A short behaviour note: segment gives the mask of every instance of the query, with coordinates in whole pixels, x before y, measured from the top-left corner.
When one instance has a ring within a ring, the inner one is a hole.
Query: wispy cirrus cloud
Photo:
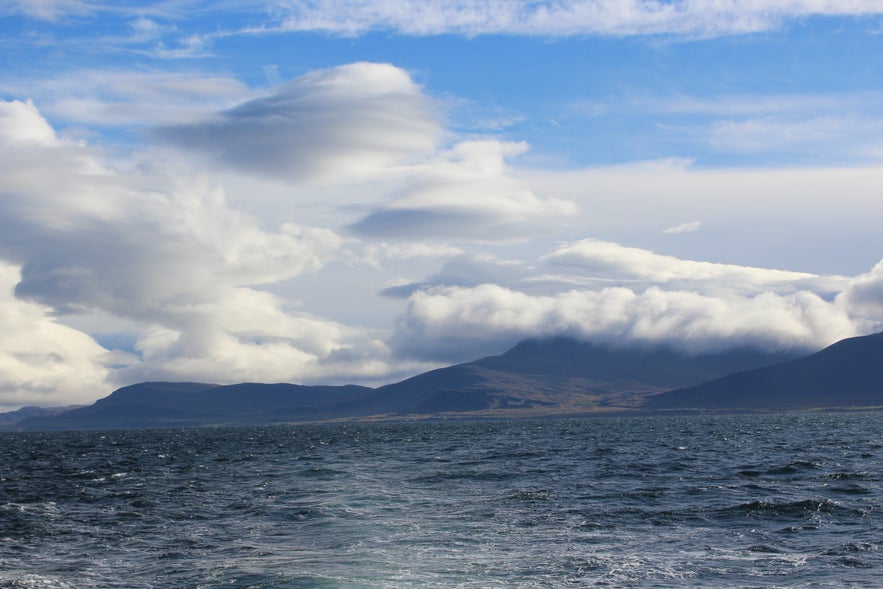
[[[851,17],[883,14],[883,4],[878,0],[788,0],[775,2],[768,0],[727,0],[715,2],[696,0],[566,0],[562,1],[458,0],[439,2],[432,0],[411,0],[395,3],[360,0],[285,0],[274,2],[246,2],[239,0],[215,3],[198,0],[168,0],[159,3],[144,1],[127,3],[125,7],[102,0],[14,0],[5,10],[38,19],[53,20],[69,15],[80,15],[100,12],[137,14],[186,21],[190,15],[221,11],[239,14],[253,14],[254,24],[241,28],[225,27],[209,36],[221,36],[302,31],[319,31],[337,35],[356,36],[372,31],[392,31],[407,35],[519,35],[552,37],[595,35],[611,36],[672,35],[704,38],[775,30],[791,21],[813,17]]]
[[[883,150],[883,141],[880,137],[883,132],[883,117],[829,115],[809,118],[754,118],[739,120],[726,120],[714,122],[710,127],[709,142],[713,148],[726,151],[775,154],[785,152],[796,155],[821,157],[829,161],[834,157],[847,158],[853,161],[869,160],[878,161]]]
[[[21,14],[33,18],[52,21],[64,16],[88,14],[100,9],[101,3],[78,0],[10,0],[4,8],[0,8],[0,14]]]
[[[16,14],[36,19],[52,21],[68,18],[102,14],[107,15],[116,15],[129,20],[134,14],[143,17],[182,21],[187,20],[195,15],[204,14],[221,10],[238,14],[255,10],[263,11],[270,7],[269,3],[265,4],[236,0],[228,0],[217,2],[206,0],[131,0],[124,2],[109,0],[10,0],[0,7],[0,14]]]
[[[784,114],[804,116],[822,112],[851,112],[863,110],[881,110],[880,104],[883,95],[875,91],[858,91],[849,93],[767,93],[754,95],[724,94],[703,97],[683,94],[674,96],[634,97],[631,102],[656,112],[735,117],[747,117],[768,116]]]
[[[705,152],[710,148],[714,154],[751,155],[803,162],[813,158],[821,162],[849,162],[880,161],[883,144],[880,138],[883,127],[883,94],[874,90],[857,90],[853,92],[817,93],[785,93],[759,91],[754,94],[670,95],[625,94],[614,99],[577,100],[566,109],[565,116],[588,120],[598,119],[619,120],[630,117],[641,117],[656,122],[652,134],[659,143],[670,145],[670,149]]]
[[[306,0],[288,0],[275,6],[284,19],[278,29],[292,31],[320,31],[345,35],[357,35],[374,30],[390,30],[409,35],[459,34],[469,36],[492,34],[507,34],[541,36],[603,35],[608,36],[659,35],[681,35],[701,37],[741,34],[772,30],[791,20],[815,16],[851,16],[883,14],[883,3],[877,0],[844,2],[792,0],[780,2],[757,0],[731,0],[720,2],[703,2],[699,0],[596,0],[588,2],[580,0],[526,2],[463,0],[440,3],[429,0],[415,0],[397,3],[381,3],[352,0],[317,2]]]
[[[620,283],[638,282],[648,285],[667,285],[671,288],[680,288],[702,293],[753,293],[772,292],[785,293],[810,288],[813,292],[830,294],[844,288],[846,278],[833,276],[821,276],[810,273],[681,259],[674,256],[657,254],[650,250],[622,245],[595,239],[586,239],[561,245],[553,252],[543,257],[543,261],[553,267],[564,267],[572,270],[574,274],[589,279],[605,280]]]
[[[51,78],[8,80],[0,80],[0,90],[13,95],[27,95],[39,106],[42,113],[68,125],[89,125],[101,127],[140,127],[191,123],[205,117],[207,111],[222,110],[260,96],[262,92],[248,87],[240,81],[228,76],[195,72],[137,71],[112,69],[80,69]]]

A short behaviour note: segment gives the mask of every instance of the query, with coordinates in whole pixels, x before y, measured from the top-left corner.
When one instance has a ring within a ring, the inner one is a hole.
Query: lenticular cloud
[[[687,288],[691,290],[748,293],[795,291],[812,286],[816,290],[845,285],[845,280],[834,277],[824,277],[809,273],[680,259],[673,256],[658,254],[648,250],[596,239],[587,239],[561,245],[553,252],[542,259],[554,268],[564,268],[575,274],[597,279],[672,285],[676,288]]]
[[[197,151],[226,166],[291,180],[324,179],[336,180],[342,174],[347,181],[372,175],[432,153],[441,137],[442,129],[432,103],[406,72],[392,65],[373,63],[354,63],[326,70],[312,72],[278,88],[270,95],[219,113],[199,123],[161,128],[155,132],[161,140],[184,149]]]
[[[520,155],[528,149],[526,144],[487,139],[461,142],[412,168],[402,180],[404,185],[389,202],[379,206],[357,222],[349,226],[350,231],[364,238],[419,240],[443,239],[479,241],[515,241],[536,234],[562,216],[574,213],[576,208],[572,203],[558,199],[538,197],[519,180],[512,177],[507,168],[506,158]]]

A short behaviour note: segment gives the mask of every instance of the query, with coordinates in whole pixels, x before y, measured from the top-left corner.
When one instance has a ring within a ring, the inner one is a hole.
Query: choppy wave
[[[541,421],[425,423],[176,430],[4,434],[0,441],[0,588],[199,588],[414,587],[873,587],[883,583],[883,470],[883,414],[708,416]]]

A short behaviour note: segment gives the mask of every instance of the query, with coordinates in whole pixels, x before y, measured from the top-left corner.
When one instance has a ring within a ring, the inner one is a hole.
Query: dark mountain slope
[[[69,411],[53,417],[34,418],[20,422],[17,427],[28,429],[70,429],[131,428],[235,424],[260,424],[313,419],[318,420],[336,417],[338,406],[373,392],[371,388],[355,386],[330,387],[322,386],[311,387],[288,384],[271,384],[245,383],[225,386],[201,383],[146,382],[121,388],[90,406]]]
[[[23,407],[15,411],[0,413],[0,429],[7,428],[12,428],[22,421],[35,418],[55,416],[74,409],[82,407],[73,405],[71,406],[45,408],[33,406],[29,406]]]
[[[577,341],[568,337],[523,341],[502,355],[483,358],[476,361],[431,371],[378,389],[377,394],[364,400],[360,408],[369,413],[425,413],[491,411],[558,412],[589,411],[605,408],[631,409],[637,407],[645,395],[701,382],[732,372],[775,363],[794,356],[783,353],[771,353],[747,348],[718,353],[689,355],[666,346],[647,346],[623,348]]]
[[[646,403],[647,409],[672,409],[689,408],[722,410],[767,409],[794,409],[883,406],[883,332],[872,335],[846,339],[807,357],[775,365],[734,374],[699,385],[672,391],[652,397]]]
[[[54,416],[25,419],[12,426],[16,429],[76,429],[160,427],[235,424],[263,424],[298,421],[445,416],[508,417],[580,414],[638,409],[648,396],[677,387],[688,386],[735,371],[775,363],[787,356],[746,349],[712,354],[688,355],[666,347],[615,348],[562,338],[522,342],[504,354],[436,370],[375,389],[350,385],[338,387],[246,383],[222,386],[212,384],[149,382],[121,388],[93,405]]]
[[[743,347],[725,351],[689,354],[666,345],[637,345],[626,347],[579,341],[568,338],[524,340],[502,355],[480,359],[471,364],[515,374],[551,375],[584,378],[617,380],[628,379],[651,383],[655,386],[665,386],[669,383],[679,383],[706,375],[720,375],[771,364],[794,358],[800,354],[785,352],[767,352],[757,348]]]

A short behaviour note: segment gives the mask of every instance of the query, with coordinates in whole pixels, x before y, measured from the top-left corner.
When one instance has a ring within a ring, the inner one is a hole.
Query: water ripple
[[[655,417],[519,422],[468,422],[226,428],[191,430],[4,434],[0,446],[0,588],[145,588],[430,587],[478,588],[503,587],[875,587],[883,576],[883,517],[878,507],[883,499],[883,421],[877,413],[800,415]]]

